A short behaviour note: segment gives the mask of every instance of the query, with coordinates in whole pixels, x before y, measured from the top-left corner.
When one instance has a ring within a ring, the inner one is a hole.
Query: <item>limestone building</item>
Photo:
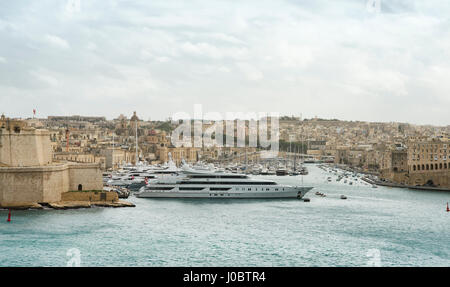
[[[448,140],[436,139],[427,139],[413,139],[409,141],[406,148],[387,151],[382,164],[381,177],[388,180],[407,185],[418,186],[432,186],[444,188],[450,188],[450,181],[449,146],[450,142]]]
[[[409,142],[408,157],[408,164],[409,180],[412,185],[428,185],[446,187],[450,187],[450,141],[441,139],[423,140],[418,139]]]
[[[102,190],[102,174],[98,163],[85,164],[62,162],[54,162],[53,157],[49,131],[28,126],[25,122],[18,120],[10,120],[3,116],[0,120],[0,207],[16,206],[37,203],[61,202],[61,194],[68,191],[85,190]]]

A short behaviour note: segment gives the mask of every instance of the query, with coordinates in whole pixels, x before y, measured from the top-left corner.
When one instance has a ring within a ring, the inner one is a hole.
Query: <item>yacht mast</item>
[[[113,164],[111,164],[113,171],[114,169],[114,130],[113,133],[112,138],[113,136],[112,143],[112,159],[111,163]]]
[[[296,169],[296,158],[297,150],[297,146],[295,146],[294,149],[294,158],[293,163],[294,169],[293,169],[295,173]]]
[[[137,121],[137,116],[135,120],[136,136],[136,156],[135,163],[137,166],[138,162],[138,136]]]

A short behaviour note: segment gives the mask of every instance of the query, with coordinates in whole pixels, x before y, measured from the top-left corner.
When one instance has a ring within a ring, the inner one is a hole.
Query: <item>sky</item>
[[[14,1],[0,0],[0,112],[10,117],[31,117],[34,108],[38,117],[68,115],[105,116],[110,120],[122,114],[130,117],[134,111],[143,120],[165,119],[181,111],[193,115],[195,103],[202,105],[203,112],[275,112],[284,115],[384,122],[407,122],[415,124],[450,125],[450,1],[426,0],[316,0],[176,1],[62,0]]]

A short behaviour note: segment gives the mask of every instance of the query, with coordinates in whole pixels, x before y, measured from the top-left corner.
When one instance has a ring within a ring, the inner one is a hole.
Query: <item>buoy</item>
[[[450,212],[449,206],[447,201],[447,206],[446,211],[449,212]]]
[[[11,220],[11,209],[9,209],[8,217],[7,222],[10,222]]]

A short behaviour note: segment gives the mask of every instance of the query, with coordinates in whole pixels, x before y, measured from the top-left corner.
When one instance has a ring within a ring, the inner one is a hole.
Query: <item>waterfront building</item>
[[[436,138],[430,139],[422,137],[423,138],[411,138],[408,142],[407,146],[397,147],[394,149],[387,151],[384,155],[380,172],[381,178],[398,183],[415,186],[430,186],[446,188],[450,188],[449,140],[445,139],[440,139]]]
[[[84,152],[56,152],[53,154],[53,158],[57,161],[64,161],[82,163],[96,163],[100,164],[101,169],[104,170],[106,167],[106,160],[105,156],[96,155],[92,153]]]
[[[49,130],[39,129],[28,126],[25,121],[13,120],[2,117],[0,121],[0,207],[23,206],[41,203],[60,202],[62,193],[69,191],[84,190],[102,190],[102,175],[99,163],[78,163],[58,162],[53,159]]]
[[[159,148],[158,149],[156,154],[162,164],[169,161],[169,153],[171,154],[172,158],[173,161],[178,165],[180,165],[182,161],[183,160],[188,163],[193,163],[198,161],[199,159],[199,152],[200,148],[190,147],[168,147],[164,146]]]
[[[131,163],[135,161],[135,153],[131,151],[119,148],[108,147],[108,148],[103,149],[101,150],[101,154],[105,159],[105,169],[117,169],[122,165],[125,163]]]
[[[381,166],[380,173],[381,178],[391,181],[403,184],[409,184],[408,176],[407,151],[405,148],[396,146],[391,149],[387,150],[382,156]]]
[[[450,187],[450,141],[446,138],[435,138],[433,139],[412,139],[408,145],[408,163],[409,183],[415,185],[433,185],[445,187]]]

